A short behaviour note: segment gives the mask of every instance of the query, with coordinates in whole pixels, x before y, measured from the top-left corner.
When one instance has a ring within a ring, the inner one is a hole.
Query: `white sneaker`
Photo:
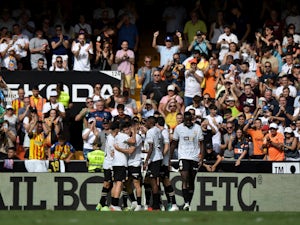
[[[135,211],[142,211],[143,210],[141,205],[137,205],[134,210]]]
[[[160,210],[163,211],[165,211],[165,207],[162,203],[160,206]]]
[[[179,211],[179,209],[177,205],[175,204],[173,204],[171,208],[170,207],[168,211]]]
[[[121,207],[117,206],[115,206],[111,205],[110,207],[110,211],[122,211]]]
[[[130,206],[131,211],[135,211],[135,208],[138,206],[137,201],[133,201],[131,204],[131,208]]]
[[[187,203],[185,203],[184,207],[183,205],[183,210],[186,211],[190,211],[190,205]]]
[[[144,211],[148,211],[148,205],[145,205],[144,207]]]

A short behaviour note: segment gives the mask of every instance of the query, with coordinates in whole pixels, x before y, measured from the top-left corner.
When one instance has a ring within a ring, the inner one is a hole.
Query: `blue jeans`
[[[193,102],[193,98],[184,96],[184,103],[185,107],[186,107],[192,104]]]
[[[83,155],[85,160],[87,160],[87,156],[89,152],[93,151],[93,149],[88,149],[84,148],[83,151]]]

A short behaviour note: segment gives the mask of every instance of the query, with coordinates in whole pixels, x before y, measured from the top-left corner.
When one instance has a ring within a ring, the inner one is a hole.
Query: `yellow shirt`
[[[176,127],[177,123],[176,119],[177,113],[178,112],[170,112],[166,114],[165,121],[167,125],[168,125],[170,129],[174,129]]]

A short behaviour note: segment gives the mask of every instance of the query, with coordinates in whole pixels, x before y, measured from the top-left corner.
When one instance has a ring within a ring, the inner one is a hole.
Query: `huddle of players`
[[[157,117],[150,116],[142,126],[136,119],[131,122],[112,122],[110,128],[112,132],[106,137],[105,152],[105,157],[103,165],[104,173],[104,181],[100,200],[96,208],[99,211],[121,211],[120,202],[120,198],[124,189],[128,194],[131,203],[131,210],[138,211],[148,209],[159,210],[161,205],[160,192],[160,181],[163,185],[167,198],[169,211],[177,211],[178,209],[175,198],[175,193],[169,178],[169,164],[170,146],[169,133],[163,117]],[[144,184],[146,205],[142,208],[142,184]],[[108,195],[111,191],[110,207],[108,207]],[[123,206],[127,204],[127,199],[123,199]],[[143,154],[146,155],[144,163],[142,162]],[[145,177],[142,176],[142,171],[146,171]],[[152,198],[152,204],[150,209],[151,196]]]

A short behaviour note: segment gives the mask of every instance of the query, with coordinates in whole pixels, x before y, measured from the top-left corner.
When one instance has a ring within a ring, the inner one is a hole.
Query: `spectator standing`
[[[58,113],[61,118],[64,118],[65,116],[65,110],[64,105],[60,102],[57,101],[58,94],[57,91],[51,91],[49,95],[49,101],[44,104],[43,107],[42,112],[44,116],[44,117],[48,115],[46,114],[49,114],[50,110],[54,109],[57,110]]]
[[[18,123],[17,125],[18,118],[14,112],[13,107],[10,105],[6,105],[6,110],[5,114],[3,118],[6,122],[7,120],[9,124],[9,130],[13,132],[15,135],[16,137],[17,135],[17,127]]]
[[[167,93],[167,86],[168,86],[166,82],[162,80],[161,76],[160,71],[156,70],[153,74],[153,81],[149,82],[145,88],[143,92],[143,100],[150,99],[154,100],[157,105],[158,105],[163,96],[165,96]]]
[[[131,79],[135,79],[135,72],[134,68],[135,60],[135,55],[133,51],[129,49],[129,45],[128,41],[124,41],[124,39],[121,44],[121,49],[117,51],[115,57],[115,61],[118,65],[118,71],[122,72],[122,73],[124,77],[123,79],[122,77],[124,84],[123,83],[124,89],[130,90]]]
[[[188,51],[191,52],[194,50],[199,50],[200,52],[200,54],[205,54],[207,57],[212,49],[212,47],[208,40],[206,40],[206,34],[201,33],[201,31],[197,31],[195,36],[194,37],[193,41],[189,44]]]
[[[247,121],[249,122],[244,126],[243,131],[249,134],[251,137],[253,144],[253,154],[249,157],[252,159],[263,159],[265,155],[262,148],[264,135],[262,129],[262,120],[255,117],[255,119],[251,121]]]
[[[185,106],[187,106],[192,104],[192,98],[196,95],[202,96],[202,93],[201,84],[204,77],[203,72],[197,68],[197,61],[196,59],[192,59],[188,62],[191,64],[191,68],[185,71],[185,87],[184,102]]]
[[[244,14],[240,8],[240,7],[236,5],[231,8],[232,18],[231,24],[233,32],[237,35],[238,41],[239,39],[240,45],[245,42],[248,41],[251,29],[251,25],[248,16],[244,15]]]
[[[174,53],[180,52],[178,51],[183,48],[183,46],[182,37],[180,32],[176,32],[176,36],[178,37],[179,41],[179,45],[173,45],[173,37],[169,36],[168,35],[165,39],[165,45],[157,45],[157,38],[159,35],[159,31],[157,31],[153,33],[152,47],[155,48],[160,55],[160,67],[162,67],[172,61]]]
[[[284,144],[284,136],[282,133],[278,132],[278,126],[275,122],[271,123],[269,127],[270,131],[264,138],[263,143],[263,148],[267,148],[267,154],[265,158],[266,159],[270,161],[283,161],[284,159],[284,152],[282,147]]]
[[[31,107],[36,109],[40,121],[41,120],[43,119],[43,107],[46,102],[46,99],[41,96],[40,95],[39,87],[36,84],[32,89],[32,96],[30,96],[30,105]]]
[[[9,128],[9,122],[5,120],[4,121],[1,125],[0,130],[0,159],[8,158],[7,157],[7,149],[11,147],[15,147],[16,136],[14,132],[12,132]]]
[[[139,39],[139,35],[138,30],[136,25],[130,22],[130,19],[129,14],[125,13],[122,16],[121,20],[119,22],[116,27],[117,27],[118,31],[118,35],[117,48],[123,48],[122,45],[124,40],[126,40],[128,44],[128,49],[132,50],[136,54],[138,53]]]
[[[76,71],[90,71],[91,69],[91,59],[93,56],[93,42],[88,39],[86,39],[86,36],[84,31],[82,29],[79,34],[77,39],[73,41],[71,50],[74,56],[74,61],[73,70]]]
[[[300,155],[298,149],[298,145],[299,141],[297,137],[295,137],[295,135],[291,127],[286,127],[284,131],[284,143],[282,147],[284,151],[285,159],[287,161],[299,161],[300,159]]]
[[[86,20],[85,15],[81,14],[80,14],[78,18],[78,22],[79,23],[75,24],[74,29],[75,35],[80,35],[81,32],[84,31],[84,33],[88,36],[92,35],[92,29],[90,24],[86,22]]]
[[[87,97],[86,100],[86,107],[82,108],[80,112],[75,116],[75,121],[78,121],[83,120],[83,128],[87,128],[88,127],[87,118],[86,120],[87,115],[91,112],[94,112],[95,111],[94,107],[94,103],[92,98],[91,97]]]
[[[105,104],[103,100],[100,100],[95,103],[95,109],[94,111],[90,111],[86,116],[87,121],[90,117],[94,117],[96,120],[96,127],[102,129],[103,129],[102,124],[104,120],[104,119],[111,120],[112,118],[112,116],[109,110],[105,109]]]
[[[114,60],[114,55],[111,46],[112,45],[107,42],[104,42],[103,45],[103,50],[101,47],[99,51],[97,49],[94,64],[94,70],[100,71],[103,70],[108,70],[108,71],[112,69],[112,67]]]
[[[138,75],[138,84],[142,86],[140,94],[140,100],[143,104],[143,97],[142,99],[143,92],[148,83],[153,80],[153,76],[152,76],[155,69],[151,64],[152,62],[152,57],[148,55],[147,54],[144,58],[144,66],[138,69],[137,73]]]
[[[88,120],[88,127],[86,128],[82,131],[83,147],[83,152],[84,158],[86,161],[87,157],[87,154],[92,151],[94,150],[94,146],[98,140],[101,129],[96,127],[96,120],[94,117],[90,117]]]
[[[225,22],[224,19],[224,13],[222,10],[218,10],[220,11],[217,11],[217,16],[216,21],[212,22],[210,27],[209,36],[208,34],[208,39],[210,42],[212,46],[213,53],[216,53],[216,46],[218,38],[222,33],[223,35]]]
[[[93,10],[93,19],[96,20],[102,19],[102,18],[104,14],[103,12],[106,11],[108,15],[108,20],[109,18],[110,23],[113,23],[115,19],[115,14],[114,9],[106,5],[106,0],[97,0],[96,5],[96,6],[100,6]]]
[[[31,68],[34,69],[38,67],[38,62],[41,57],[44,61],[44,68],[47,68],[47,64],[46,53],[48,53],[50,52],[49,43],[47,39],[43,38],[43,32],[41,29],[37,29],[36,32],[36,37],[32,38],[29,43],[30,56]]]
[[[228,148],[234,151],[234,159],[236,159],[235,166],[239,166],[241,164],[241,160],[244,159],[248,159],[249,145],[249,143],[247,139],[245,137],[242,128],[238,127],[236,131],[236,135],[234,139],[232,139],[232,135],[229,142],[229,146]]]
[[[194,39],[194,37],[197,31],[199,31],[204,34],[207,34],[207,27],[204,21],[199,19],[199,16],[197,12],[196,11],[192,11],[191,13],[190,11],[190,16],[191,20],[187,21],[184,26],[184,32],[183,30],[185,40],[189,43],[192,43]]]
[[[184,28],[184,24],[187,17],[187,13],[185,7],[181,4],[179,0],[172,0],[167,7],[163,10],[162,19],[166,24],[166,30],[165,30],[168,36],[174,36],[176,33],[178,31],[182,33]]]
[[[19,86],[17,92],[18,97],[13,100],[12,103],[12,107],[14,111],[15,115],[18,115],[18,112],[20,108],[24,107],[24,104],[25,92],[23,87]]]
[[[294,42],[298,44],[300,44],[300,35],[296,33],[295,32],[295,25],[293,24],[288,24],[286,33],[284,37],[283,36],[282,46],[283,48],[287,48],[286,47],[288,43],[288,40],[287,39],[288,35],[292,35],[293,37]]]
[[[61,56],[63,60],[63,65],[67,65],[68,68],[68,52],[70,48],[69,38],[65,35],[63,33],[62,28],[63,27],[59,24],[55,26],[56,35],[51,38],[51,43],[52,53],[52,65],[56,60],[57,56]]]
[[[212,103],[209,107],[209,110],[210,114],[206,117],[211,127],[212,125],[215,130],[216,131],[212,138],[213,148],[215,152],[220,153],[221,137],[221,129],[223,121],[223,118],[219,115],[217,113],[217,106],[213,104]]]
[[[219,49],[219,61],[222,62],[224,57],[227,52],[229,52],[229,45],[232,41],[233,42],[236,44],[238,44],[238,40],[237,36],[233,33],[231,31],[230,25],[226,24],[222,27],[224,28],[224,33],[223,33],[219,36],[217,41],[216,48]]]
[[[14,48],[16,52],[16,58],[17,58],[19,63],[21,63],[21,68],[25,70],[30,70],[30,63],[28,51],[29,49],[29,38],[21,29],[20,23],[19,25],[18,23],[13,25],[13,39],[15,39],[14,44]]]

